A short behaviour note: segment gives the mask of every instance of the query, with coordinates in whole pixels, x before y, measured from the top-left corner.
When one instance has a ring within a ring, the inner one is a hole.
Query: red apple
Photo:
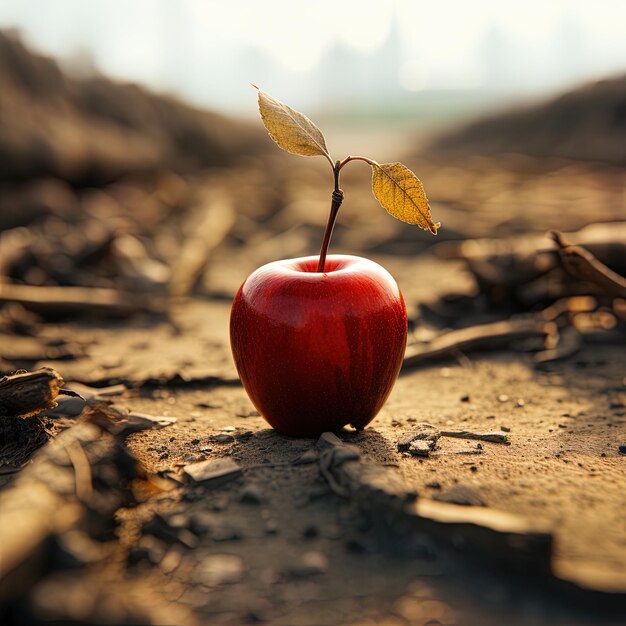
[[[230,325],[231,345],[238,372],[251,401],[272,427],[287,435],[314,437],[325,431],[336,431],[348,423],[361,430],[376,416],[387,398],[398,376],[407,341],[407,317],[405,303],[395,280],[384,268],[370,260],[354,256],[330,255],[326,260],[324,273],[317,272],[319,257],[314,256],[269,263],[252,273],[237,292],[232,308]]]

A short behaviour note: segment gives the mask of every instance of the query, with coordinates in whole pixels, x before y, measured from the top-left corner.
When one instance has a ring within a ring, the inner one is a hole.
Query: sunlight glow
[[[523,3],[503,3],[499,0],[446,0],[428,1],[404,0],[370,3],[359,0],[318,0],[314,3],[271,0],[255,3],[244,0],[136,0],[130,3],[125,0],[57,0],[53,3],[30,0],[4,0],[0,5],[0,27],[20,27],[27,41],[44,52],[65,58],[87,50],[95,67],[111,76],[147,83],[158,89],[173,90],[197,103],[230,110],[244,107],[249,82],[262,82],[266,88],[299,106],[316,105],[327,99],[375,101],[384,97],[397,98],[403,93],[443,89],[499,91],[503,93],[545,93],[603,75],[626,71],[626,39],[622,33],[626,18],[626,2],[619,0],[527,0]]]

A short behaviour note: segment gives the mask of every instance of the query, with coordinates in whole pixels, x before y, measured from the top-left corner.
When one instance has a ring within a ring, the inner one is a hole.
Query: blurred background
[[[29,567],[15,570],[17,586],[0,585],[0,615],[8,598],[21,612],[40,614],[42,623],[186,623],[162,611],[161,594],[171,606],[207,610],[208,623],[245,623],[241,613],[217,613],[231,602],[253,624],[278,611],[303,601],[319,604],[315,584],[299,580],[277,595],[271,570],[262,593],[231,584],[223,596],[193,579],[195,564],[232,538],[265,567],[304,545],[315,545],[318,530],[307,516],[328,504],[325,487],[308,501],[309,484],[283,466],[300,455],[299,442],[271,436],[240,388],[229,348],[228,323],[231,298],[246,277],[264,262],[319,253],[334,181],[327,161],[286,154],[270,140],[259,117],[253,84],[309,116],[321,128],[334,159],[360,154],[380,162],[401,160],[423,181],[439,236],[389,217],[372,196],[370,168],[358,160],[341,171],[345,196],[329,252],[362,255],[382,263],[397,279],[408,307],[410,335],[405,370],[442,357],[455,367],[432,368],[400,381],[393,406],[365,433],[364,448],[374,459],[422,465],[395,453],[401,421],[431,420],[440,427],[514,428],[515,446],[505,463],[520,462],[492,481],[503,500],[484,500],[475,489],[446,502],[496,505],[536,520],[551,514],[562,557],[584,558],[616,597],[624,562],[622,477],[624,385],[623,348],[626,325],[626,3],[622,0],[497,0],[254,2],[239,0],[0,0],[0,375],[52,366],[83,397],[65,396],[54,411],[19,417],[11,397],[30,398],[20,374],[0,380],[0,492],[15,479],[27,494],[18,507],[1,506],[24,541],[3,543]],[[241,449],[246,471],[278,459],[271,483],[284,499],[232,493],[222,500],[185,483],[179,510],[145,483],[147,507],[126,508],[129,454],[161,477],[182,476],[182,466],[231,454]],[[36,449],[65,428],[78,429],[93,404],[109,407],[117,421],[130,405],[151,423],[178,415],[180,428],[136,435],[129,449],[87,450],[90,459],[46,462],[47,449],[21,474]],[[557,621],[533,598],[515,603],[525,579],[511,578],[511,594],[492,579],[476,594],[468,570],[455,567],[449,602],[497,605],[493,619],[465,623],[598,624],[594,617]],[[39,564],[28,529],[51,533],[57,500],[37,497],[44,482],[67,490],[71,503],[87,461],[102,485],[89,502],[82,533],[58,531],[60,556]],[[368,607],[394,602],[413,573],[401,574],[394,551],[392,568],[377,559],[339,570],[325,588],[340,607],[344,587],[354,586],[358,620],[368,592],[358,575],[377,573]],[[565,271],[550,230],[584,246],[620,277],[601,266],[599,281]],[[193,505],[213,507],[201,535],[221,516],[225,532],[186,552],[164,546],[175,541],[195,547]],[[366,558],[369,546],[320,531],[320,540],[341,541],[332,547],[332,559]],[[286,520],[276,544],[259,539],[277,529],[249,503],[275,508]],[[229,584],[248,574],[230,558],[207,568]],[[475,469],[479,486],[489,465],[471,458],[448,477],[463,484]],[[423,557],[428,586],[448,585],[426,542]],[[99,525],[122,538],[114,551],[98,551],[84,538],[102,539]],[[466,354],[485,349],[506,349],[492,363],[474,368]],[[165,576],[129,594],[129,580],[152,577],[159,562]],[[147,607],[133,620],[118,617],[139,598]],[[259,530],[239,536],[237,528],[247,514]],[[595,609],[607,600],[588,588],[585,598]],[[522,541],[520,571],[532,573]],[[441,625],[446,606],[429,600]],[[571,457],[572,435],[579,437],[581,456]],[[429,597],[417,585],[410,607]],[[151,530],[151,506],[165,515]],[[480,527],[477,545],[494,553]],[[446,489],[429,474],[425,488]],[[581,359],[549,369],[587,348]],[[623,613],[624,586],[614,605]],[[54,578],[68,563],[74,573]]]
[[[441,233],[437,238],[389,218],[370,195],[368,169],[357,162],[344,170],[343,185],[346,195],[331,251],[391,258],[390,265],[412,275],[410,263],[428,250],[445,259],[465,254],[450,242],[560,230],[576,231],[591,223],[623,220],[626,153],[626,5],[621,1],[531,2],[513,6],[490,0],[374,3],[320,1],[312,5],[269,0],[264,3],[144,0],[133,2],[4,0],[0,6],[0,274],[6,299],[27,304],[32,292],[7,292],[9,285],[105,287],[128,293],[230,297],[247,274],[262,262],[317,252],[326,220],[332,181],[326,161],[285,155],[269,140],[259,120],[252,82],[310,116],[323,130],[334,158],[360,153],[380,161],[403,160],[423,180]]]

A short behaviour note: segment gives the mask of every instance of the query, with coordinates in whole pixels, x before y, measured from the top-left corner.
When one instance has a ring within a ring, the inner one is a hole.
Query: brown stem
[[[339,175],[341,167],[341,162],[337,161],[333,167],[334,181],[334,189],[332,195],[332,199],[329,217],[326,228],[323,242],[321,247],[317,272],[323,273],[329,245],[332,234],[339,209],[342,203],[344,195],[342,190],[339,187]]]
[[[317,272],[322,273],[324,272],[326,258],[338,211],[342,203],[344,196],[343,192],[339,187],[339,175],[342,168],[351,161],[360,160],[365,162],[372,166],[376,165],[376,162],[366,157],[360,156],[347,156],[344,160],[335,162],[333,166],[334,182],[335,184],[332,199],[330,212],[320,253]]]
[[[340,170],[348,163],[352,161],[359,160],[365,162],[371,166],[378,164],[376,162],[366,157],[360,156],[347,156],[344,160],[338,163],[338,169]]]

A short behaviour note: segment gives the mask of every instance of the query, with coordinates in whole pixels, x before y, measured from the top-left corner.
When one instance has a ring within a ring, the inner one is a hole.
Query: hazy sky
[[[261,82],[266,90],[309,110],[358,81],[357,97],[377,96],[395,84],[400,92],[485,88],[532,94],[556,90],[583,80],[626,71],[626,0],[439,0],[419,1],[317,0],[305,3],[292,0],[0,0],[0,27],[19,27],[27,41],[41,50],[56,56],[77,59],[89,55],[98,69],[113,76],[146,83],[158,89],[175,91],[197,103],[231,111],[251,113],[248,81]],[[333,90],[324,89],[327,78]]]

